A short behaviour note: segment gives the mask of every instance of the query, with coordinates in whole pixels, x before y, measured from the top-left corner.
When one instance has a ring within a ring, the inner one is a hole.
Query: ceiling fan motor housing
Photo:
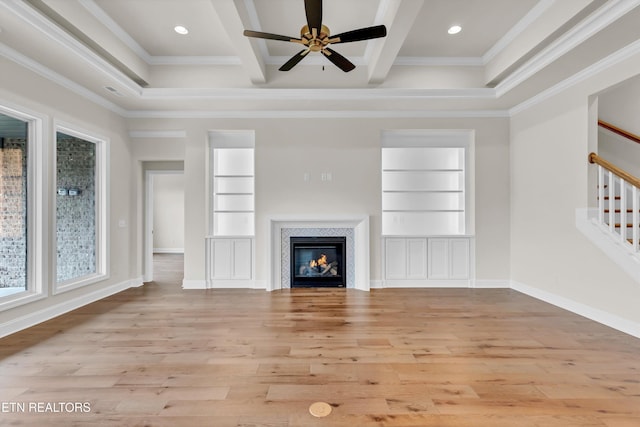
[[[314,36],[314,35],[307,25],[304,25],[300,32],[302,39],[307,41],[305,44],[309,45],[310,50],[316,52],[320,51],[329,44],[329,38],[330,32],[329,28],[322,24],[321,28],[320,33]]]

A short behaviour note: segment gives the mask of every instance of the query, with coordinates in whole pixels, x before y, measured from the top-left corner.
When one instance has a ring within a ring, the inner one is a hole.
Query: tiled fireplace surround
[[[329,236],[346,236],[346,287],[369,291],[369,216],[356,217],[290,218],[281,217],[269,219],[271,233],[270,254],[270,282],[267,290],[290,288],[290,237]]]

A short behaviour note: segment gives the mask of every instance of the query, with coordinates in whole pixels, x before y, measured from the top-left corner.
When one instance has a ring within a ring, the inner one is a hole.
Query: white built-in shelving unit
[[[468,286],[472,277],[473,255],[473,183],[471,179],[473,168],[473,133],[463,130],[412,130],[384,132],[382,140],[382,168],[381,173],[382,205],[383,262],[385,286]]]
[[[403,148],[383,148],[382,159],[382,213],[384,235],[430,235],[435,234],[454,235],[465,234],[465,155],[463,147],[405,147]]]
[[[254,148],[213,148],[213,236],[254,236]]]
[[[254,248],[255,218],[254,131],[213,131],[209,131],[210,163],[210,235],[206,237],[206,275],[207,287],[253,287],[255,264]]]

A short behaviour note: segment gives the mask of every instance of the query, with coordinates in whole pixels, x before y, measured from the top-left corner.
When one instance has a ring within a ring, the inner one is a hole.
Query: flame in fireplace
[[[300,270],[300,275],[310,275],[331,276],[335,276],[338,274],[337,265],[337,261],[333,261],[332,263],[328,263],[326,254],[321,253],[318,259],[312,259],[309,263],[309,267],[302,267]]]
[[[327,265],[327,258],[326,254],[320,254],[320,257],[316,260],[311,260],[310,263],[310,267],[314,268],[317,267],[322,267]]]

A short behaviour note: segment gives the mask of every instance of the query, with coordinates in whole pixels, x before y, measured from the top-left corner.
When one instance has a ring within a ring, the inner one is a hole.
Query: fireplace
[[[291,287],[346,287],[345,261],[346,255],[346,237],[328,237],[290,237],[290,261]]]

